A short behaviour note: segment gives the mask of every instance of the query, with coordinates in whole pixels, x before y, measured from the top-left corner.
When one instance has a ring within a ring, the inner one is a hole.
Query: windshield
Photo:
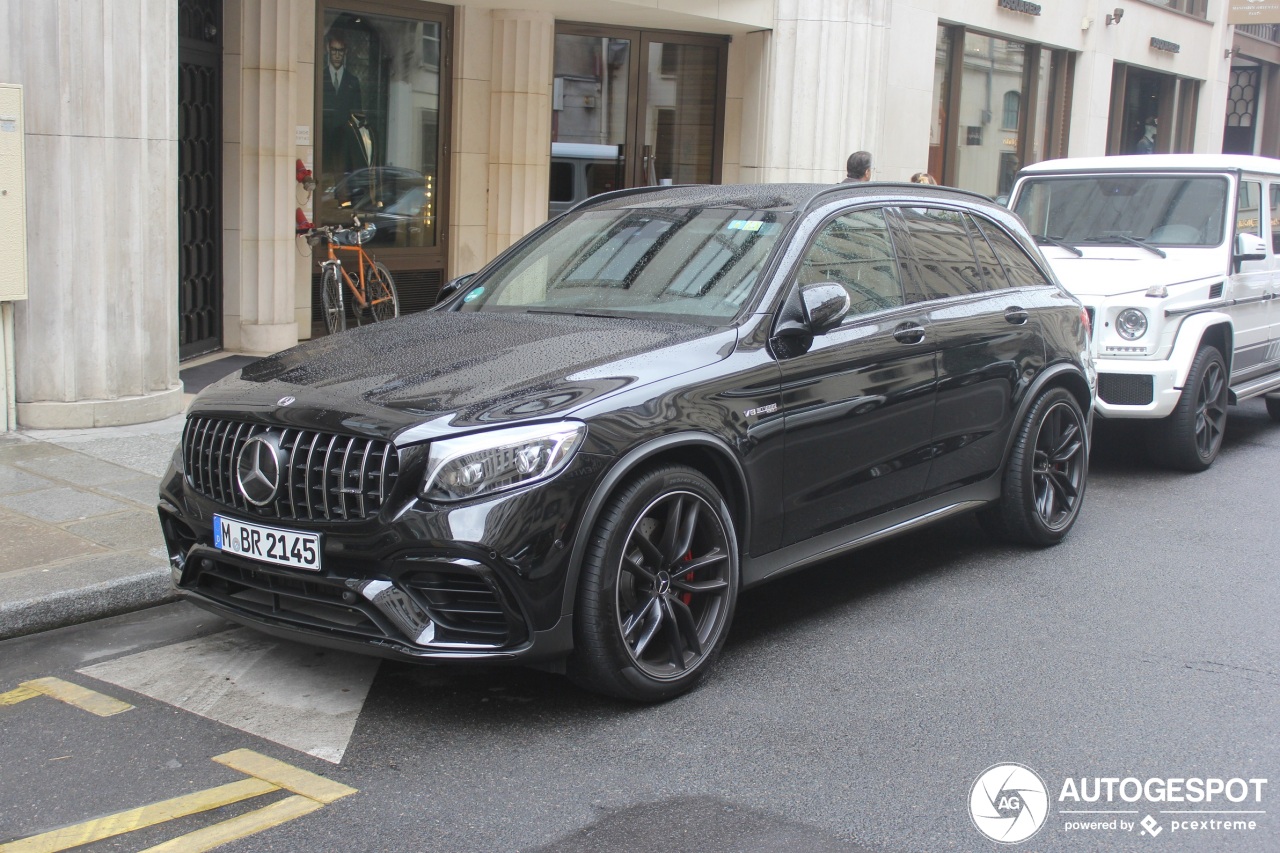
[[[1034,178],[1022,183],[1014,209],[1043,243],[1049,238],[1067,243],[1125,243],[1124,237],[1155,245],[1208,247],[1222,244],[1229,183],[1225,176],[1168,176],[1137,174]]]
[[[790,213],[710,208],[655,208],[651,209],[591,210],[563,217],[537,239],[521,248],[465,295],[460,311],[542,311],[612,316],[657,315],[717,326],[732,319],[752,292],[761,269]]]

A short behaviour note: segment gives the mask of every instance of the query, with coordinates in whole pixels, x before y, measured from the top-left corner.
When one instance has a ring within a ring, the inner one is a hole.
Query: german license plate
[[[321,567],[320,558],[320,535],[271,527],[237,520],[214,514],[214,542],[215,548],[252,559],[309,571],[319,571]]]

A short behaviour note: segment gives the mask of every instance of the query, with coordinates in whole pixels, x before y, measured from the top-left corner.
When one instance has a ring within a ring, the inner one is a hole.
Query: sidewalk
[[[156,512],[158,483],[177,445],[185,416],[177,416],[163,421],[132,426],[78,430],[47,430],[0,434],[0,640],[153,605],[172,599],[167,561]]]

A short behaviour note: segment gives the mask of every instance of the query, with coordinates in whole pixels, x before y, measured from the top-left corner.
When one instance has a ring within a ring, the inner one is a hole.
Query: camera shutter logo
[[[251,437],[242,448],[237,458],[236,480],[240,491],[247,501],[259,507],[269,504],[276,496],[279,489],[282,464],[282,453],[278,437],[271,433],[264,433]]]
[[[1004,763],[992,766],[979,775],[972,786],[969,799],[970,815],[975,827],[988,838],[999,843],[1014,844],[1025,841],[1037,833],[1045,822],[1048,814],[1048,795],[1044,782],[1034,771],[1020,764]]]

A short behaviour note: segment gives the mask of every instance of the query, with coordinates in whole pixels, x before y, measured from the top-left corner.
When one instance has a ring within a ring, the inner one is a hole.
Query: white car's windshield
[[[1156,246],[1216,246],[1222,243],[1229,185],[1226,177],[1207,175],[1182,175],[1119,174],[1033,178],[1022,184],[1014,208],[1040,242],[1075,244],[1140,242]]]
[[[593,210],[567,215],[467,292],[459,311],[517,310],[611,315],[667,315],[715,325],[732,319],[753,290],[759,272],[790,214],[769,211],[711,208],[656,208],[648,209]]]

